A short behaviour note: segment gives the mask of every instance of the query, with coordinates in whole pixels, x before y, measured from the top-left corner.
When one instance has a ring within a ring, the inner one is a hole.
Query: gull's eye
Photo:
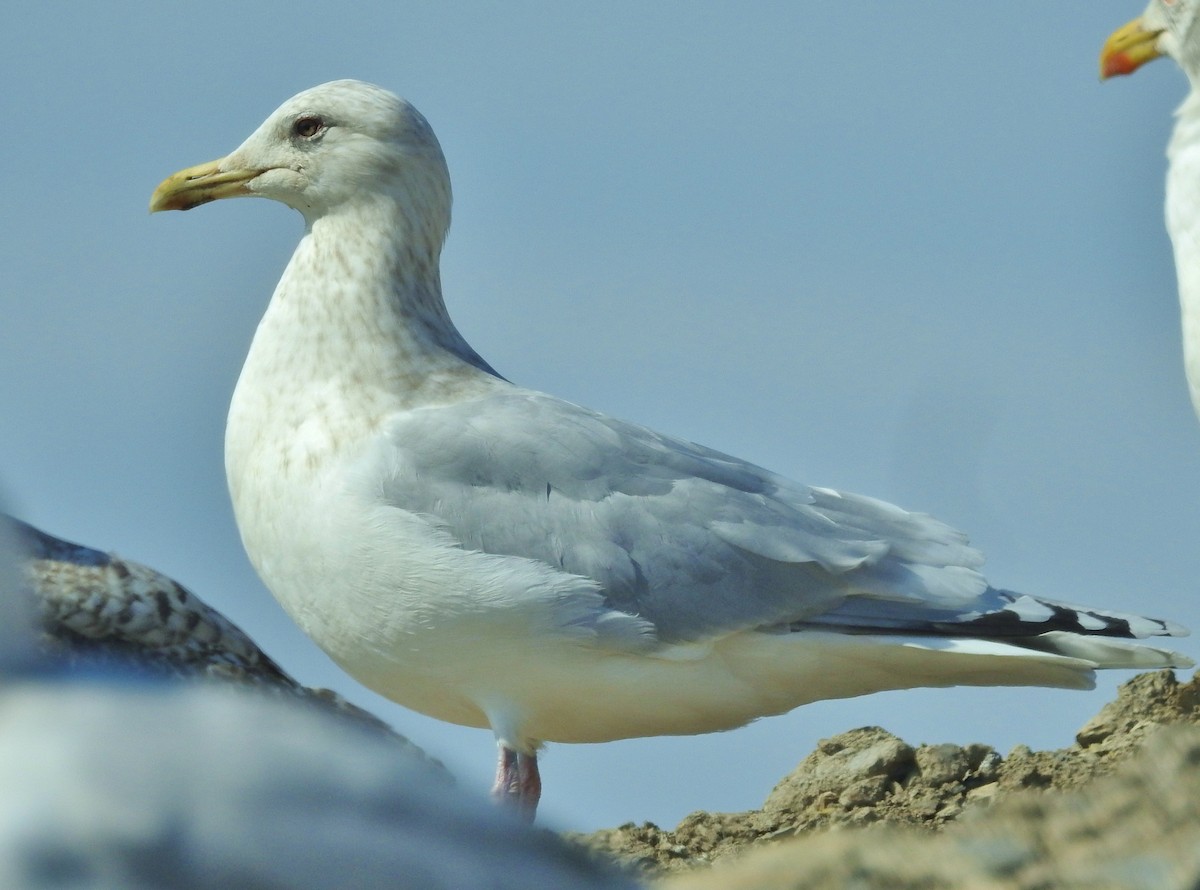
[[[323,131],[327,126],[320,117],[315,115],[303,115],[294,122],[292,128],[292,133],[294,137],[305,139],[311,139]]]

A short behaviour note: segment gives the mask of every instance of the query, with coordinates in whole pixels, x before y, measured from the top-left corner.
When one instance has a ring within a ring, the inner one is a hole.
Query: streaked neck
[[[306,382],[321,385],[336,379],[351,378],[356,386],[369,386],[407,395],[423,388],[427,378],[455,372],[496,374],[462,337],[448,315],[442,298],[438,265],[440,239],[419,230],[393,201],[381,201],[321,217],[305,234],[283,274],[260,325],[245,367],[283,372],[293,386]]]
[[[464,340],[447,315],[441,296],[436,248],[408,236],[404,220],[386,206],[339,216],[330,214],[314,223],[299,244],[280,281],[256,333],[233,396],[226,433],[227,467],[235,497],[244,472],[253,475],[255,455],[290,466],[314,466],[378,432],[393,413],[453,401],[497,385],[501,380]]]

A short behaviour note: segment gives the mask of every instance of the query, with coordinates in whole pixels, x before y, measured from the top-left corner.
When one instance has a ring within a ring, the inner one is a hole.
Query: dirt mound
[[[1029,794],[1034,791],[1070,791],[1083,788],[1132,758],[1154,732],[1170,724],[1200,724],[1200,679],[1181,685],[1170,671],[1139,675],[1121,687],[1119,695],[1080,731],[1071,748],[1036,752],[1020,745],[1004,757],[986,745],[924,745],[913,747],[879,727],[861,728],[827,739],[772,791],[761,810],[740,813],[692,813],[670,831],[645,822],[573,837],[591,848],[643,871],[648,876],[700,868],[725,857],[799,835],[839,852],[829,862],[858,862],[867,875],[869,862],[888,863],[883,838],[892,838],[895,856],[880,873],[893,883],[862,883],[855,886],[908,886],[897,882],[900,865],[915,864],[912,832],[942,829],[966,815],[965,824],[997,813],[1032,825],[1063,806],[1061,796]],[[958,860],[972,857],[958,834],[958,842],[944,841],[930,863],[954,878],[944,885],[927,869],[917,887],[964,886]],[[1190,763],[1195,786],[1200,786],[1200,729],[1161,756],[1175,763]],[[895,834],[844,832],[835,837],[819,830],[882,825],[909,827]],[[1131,778],[1133,785],[1166,781],[1148,765],[1155,777]],[[822,886],[821,873],[806,871],[805,886]],[[1189,829],[1200,835],[1200,818],[1192,812]],[[1094,828],[1102,848],[1108,841],[1102,828]],[[825,859],[808,850],[814,868]],[[1016,851],[1020,832],[1008,828]],[[1156,828],[1150,835],[1165,838],[1168,833]],[[1009,882],[993,886],[1027,886]],[[786,883],[756,886],[800,886]],[[851,877],[842,871],[838,881]]]
[[[697,870],[662,881],[662,890],[771,890],[855,887],[864,890],[1020,890],[1123,888],[1146,890],[1191,890],[1200,885],[1200,726],[1168,727],[1148,740],[1140,755],[1083,789],[1062,794],[1023,790],[985,807],[969,807],[961,821],[942,832],[925,831],[910,825],[877,825],[861,830],[818,832],[779,844],[762,845],[744,857],[730,857],[710,869]]]

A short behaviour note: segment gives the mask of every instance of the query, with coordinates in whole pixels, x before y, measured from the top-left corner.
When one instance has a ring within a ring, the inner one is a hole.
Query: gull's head
[[[1200,81],[1200,31],[1197,27],[1200,0],[1151,0],[1142,15],[1113,32],[1105,43],[1100,56],[1100,74],[1102,79],[1132,73],[1146,63],[1162,56],[1173,58],[1193,81]]]
[[[339,80],[308,89],[283,103],[245,142],[226,157],[180,171],[162,182],[151,197],[150,210],[184,210],[226,197],[257,196],[277,200],[301,212],[310,225],[325,215],[390,201],[443,236],[449,223],[450,187],[446,163],[439,144],[427,121],[410,103],[377,86],[353,80]]]

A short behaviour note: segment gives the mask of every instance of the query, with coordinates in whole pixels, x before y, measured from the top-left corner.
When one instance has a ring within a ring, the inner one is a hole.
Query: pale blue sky
[[[30,6],[0,11],[3,159],[0,478],[16,511],[48,531],[148,563],[182,581],[238,622],[301,681],[333,687],[386,718],[482,790],[490,784],[494,754],[490,733],[437,723],[383,702],[347,678],[293,627],[255,577],[241,551],[225,493],[221,448],[226,405],[256,322],[302,227],[298,215],[268,201],[224,202],[188,214],[147,215],[149,192],[169,172],[229,152],[288,95],[337,76],[373,80],[410,98],[432,122],[448,157],[456,191],[455,220],[444,259],[446,302],[467,338],[511,380],[749,458],[794,478],[878,496],[957,524],[987,553],[993,583],[1047,596],[1170,617],[1200,630],[1200,432],[1183,384],[1173,266],[1162,224],[1163,148],[1186,81],[1167,61],[1109,85],[1097,83],[1096,56],[1105,35],[1141,10],[1126,0],[984,3],[507,3],[242,4],[216,1],[189,5]],[[913,741],[1062,746],[1128,674],[1115,674],[1095,693],[1031,690],[918,690],[815,705],[728,734],[551,748],[543,759],[546,824],[585,829],[645,818],[669,825],[693,809],[749,809],[823,736],[877,723]]]

